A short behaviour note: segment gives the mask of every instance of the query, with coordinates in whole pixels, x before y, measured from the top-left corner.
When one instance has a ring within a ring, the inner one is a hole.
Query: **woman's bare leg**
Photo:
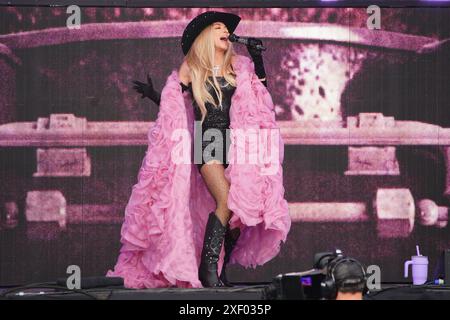
[[[212,195],[215,200],[216,204],[216,214],[224,226],[227,224],[231,216],[231,212],[227,206],[227,202],[230,185],[224,174],[225,169],[223,165],[219,163],[211,163],[211,162],[202,166],[200,171],[208,189]]]

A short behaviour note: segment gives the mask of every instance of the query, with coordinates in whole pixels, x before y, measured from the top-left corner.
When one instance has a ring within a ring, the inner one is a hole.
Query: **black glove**
[[[159,105],[160,103],[161,94],[156,91],[155,90],[153,86],[152,81],[149,75],[147,73],[147,84],[136,80],[133,81],[134,85],[133,87],[138,93],[142,94],[142,98],[147,97],[152,100],[155,104]]]
[[[262,54],[262,50],[258,49],[254,46],[258,45],[263,45],[262,40],[254,38],[248,38],[249,44],[246,46],[249,53],[254,63],[255,69],[255,74],[259,77],[257,78],[262,79],[266,78],[266,75],[263,60]],[[261,82],[267,87],[267,81],[265,80]]]

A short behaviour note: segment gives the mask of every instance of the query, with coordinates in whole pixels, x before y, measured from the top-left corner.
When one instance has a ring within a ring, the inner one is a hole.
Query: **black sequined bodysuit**
[[[225,130],[229,128],[230,122],[230,116],[231,100],[236,88],[227,82],[224,77],[216,77],[222,92],[222,109],[218,108],[207,102],[205,104],[207,111],[205,118],[202,124],[202,136],[196,135],[196,139],[200,139],[202,147],[201,149],[202,153],[201,162],[197,164],[199,169],[207,162],[213,159],[219,160],[223,164],[225,168],[229,165],[226,162],[228,150],[227,146],[229,139],[229,133]],[[222,146],[223,148],[222,156],[213,151],[213,145],[209,148],[210,152],[203,153],[206,147],[215,141],[216,137],[214,136],[219,132],[209,131],[211,134],[210,138],[205,132],[212,128],[220,130],[223,140]],[[197,102],[193,98],[193,103],[195,119],[197,121],[201,121],[201,112]],[[214,99],[217,104],[219,99],[211,85],[207,83],[207,89]],[[191,82],[188,87],[181,83],[180,83],[184,91],[188,89],[193,97]],[[212,76],[208,77],[213,81],[212,80]],[[207,158],[209,154],[211,158]]]

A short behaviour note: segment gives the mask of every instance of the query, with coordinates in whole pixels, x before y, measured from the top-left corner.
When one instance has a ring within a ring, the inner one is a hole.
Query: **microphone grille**
[[[231,34],[229,37],[229,40],[232,42],[236,42],[238,38],[235,34]]]

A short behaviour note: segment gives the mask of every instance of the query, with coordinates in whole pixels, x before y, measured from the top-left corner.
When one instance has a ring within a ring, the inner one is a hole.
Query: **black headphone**
[[[364,285],[363,291],[363,295],[368,292],[367,283],[367,276],[364,267],[360,262],[355,259],[339,255],[332,260],[327,268],[327,273],[325,279],[321,283],[321,290],[323,298],[331,299],[335,299],[337,295],[338,288],[334,274],[337,267],[341,264],[347,262],[351,262],[357,264],[361,269],[363,276],[358,282],[350,282],[345,279],[341,281],[341,285],[350,284],[354,285],[356,284],[363,283]]]

